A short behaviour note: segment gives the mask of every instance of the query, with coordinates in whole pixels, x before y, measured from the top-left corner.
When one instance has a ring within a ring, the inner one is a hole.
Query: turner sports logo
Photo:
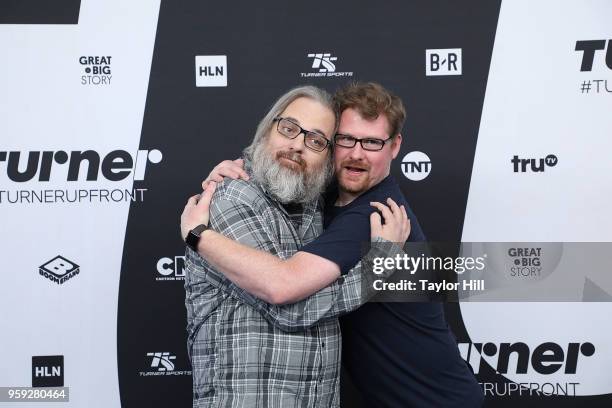
[[[335,62],[339,58],[329,53],[322,52],[324,53],[308,53],[307,57],[313,59],[311,67],[314,72],[303,72],[299,75],[304,78],[311,77],[352,77],[354,72],[337,72]]]
[[[523,374],[528,382],[507,384],[489,383],[482,383],[486,395],[509,395],[513,394],[532,395],[575,395],[576,387],[581,384],[577,382],[557,383],[535,382],[528,377],[557,374],[575,375],[578,371],[582,359],[594,356],[596,349],[591,342],[560,344],[553,342],[547,342],[539,344],[534,347],[523,342],[507,343],[459,343],[458,347],[462,358],[468,362],[476,374],[480,373],[485,366],[489,366],[494,369],[496,373],[514,378]]]
[[[139,376],[156,376],[179,375],[191,375],[191,371],[177,371],[175,365],[176,355],[172,354],[169,352],[148,352],[146,355],[150,362],[148,371],[140,371]]]
[[[102,154],[94,150],[76,151],[31,151],[27,152],[13,151],[0,151],[0,182],[5,178],[14,183],[32,182],[69,185],[73,182],[120,182],[132,175],[133,181],[144,181],[148,163],[156,164],[161,162],[163,157],[161,151],[154,149],[152,150],[140,150],[134,155],[124,150],[115,150]],[[0,204],[51,203],[98,202],[144,201],[144,194],[147,189],[68,189],[12,190],[0,190]]]

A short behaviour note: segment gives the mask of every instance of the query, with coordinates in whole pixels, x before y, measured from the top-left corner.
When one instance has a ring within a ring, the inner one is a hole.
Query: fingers
[[[211,174],[211,179],[220,182],[223,177],[228,177],[234,179],[239,179],[248,180],[249,176],[243,168],[243,163],[241,159],[235,160],[226,160],[217,165]],[[219,178],[218,180],[214,178]]]
[[[370,216],[371,237],[380,236],[381,234],[382,227],[380,214],[376,212],[372,212]]]
[[[370,202],[370,205],[376,208],[381,212],[383,217],[385,221],[385,223],[390,222],[393,217],[393,215],[390,210],[387,206],[379,202]]]
[[[400,225],[402,225],[402,214],[400,209],[396,203],[395,201],[390,198],[387,198],[387,203],[391,211],[396,222]]]
[[[200,196],[198,203],[197,201],[197,206],[201,209],[208,209],[214,192],[216,188],[216,183],[214,182],[210,182],[207,187]]]
[[[200,195],[198,193],[197,195],[191,196],[188,200],[186,206],[186,207],[189,206],[196,205],[197,203],[197,201]]]

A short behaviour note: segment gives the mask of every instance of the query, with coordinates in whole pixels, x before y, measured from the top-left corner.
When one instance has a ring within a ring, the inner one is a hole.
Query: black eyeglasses
[[[360,143],[363,149],[369,151],[380,151],[388,141],[389,141],[394,137],[390,137],[386,139],[373,138],[369,137],[369,138],[358,139],[352,136],[343,134],[336,134],[334,137],[334,142],[337,146],[349,148],[353,148],[356,144],[356,143]]]
[[[313,151],[320,152],[325,150],[328,146],[330,142],[322,134],[306,130],[290,120],[282,117],[278,117],[272,120],[277,123],[277,131],[285,137],[292,139],[303,133],[304,135],[304,145]]]

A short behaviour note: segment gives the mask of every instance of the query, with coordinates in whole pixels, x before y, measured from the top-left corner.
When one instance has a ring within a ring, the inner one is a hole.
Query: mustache
[[[307,167],[306,161],[302,158],[301,154],[296,152],[282,151],[280,151],[276,153],[276,159],[284,158],[295,162],[300,165],[301,168],[304,169]]]
[[[341,167],[353,167],[364,170],[369,171],[370,167],[367,163],[363,162],[364,161],[349,159],[347,159],[342,162],[341,163]]]

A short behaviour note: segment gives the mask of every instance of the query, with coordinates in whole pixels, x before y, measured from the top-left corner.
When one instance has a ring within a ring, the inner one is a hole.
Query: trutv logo
[[[606,66],[610,69],[612,69],[612,40],[607,40],[607,51],[606,48],[606,40],[585,40],[576,42],[575,51],[582,52],[582,57],[580,71],[584,72],[588,72],[592,71],[595,58],[597,52],[600,51],[606,50],[605,61]]]
[[[520,158],[515,154],[511,160],[513,167],[513,171],[516,173],[520,172],[524,173],[529,171],[534,172],[544,172],[547,167],[553,167],[557,165],[558,161],[557,156],[553,154],[549,154],[544,158],[537,159],[533,158]]]
[[[26,153],[15,151],[0,151],[0,169],[2,164],[7,163],[3,171],[10,180],[17,183],[32,181],[49,182],[53,174],[63,172],[66,176],[65,181],[77,181],[85,179],[87,181],[97,181],[100,176],[110,181],[121,181],[133,173],[135,181],[143,181],[148,163],[156,164],[162,161],[163,155],[159,150],[139,150],[135,157],[125,150],[114,150],[104,155],[92,150],[66,152],[62,150],[56,151],[30,151]],[[24,156],[28,157],[23,160]]]
[[[491,366],[498,374],[526,374],[534,372],[544,375],[548,375],[559,372],[567,374],[576,374],[580,360],[586,357],[592,357],[595,353],[595,347],[591,342],[579,343],[570,343],[563,346],[553,342],[546,342],[538,345],[532,350],[528,344],[522,342],[497,344],[489,342],[485,343],[459,343],[458,345],[462,358],[468,362],[476,374],[480,373],[481,368],[487,364]]]

